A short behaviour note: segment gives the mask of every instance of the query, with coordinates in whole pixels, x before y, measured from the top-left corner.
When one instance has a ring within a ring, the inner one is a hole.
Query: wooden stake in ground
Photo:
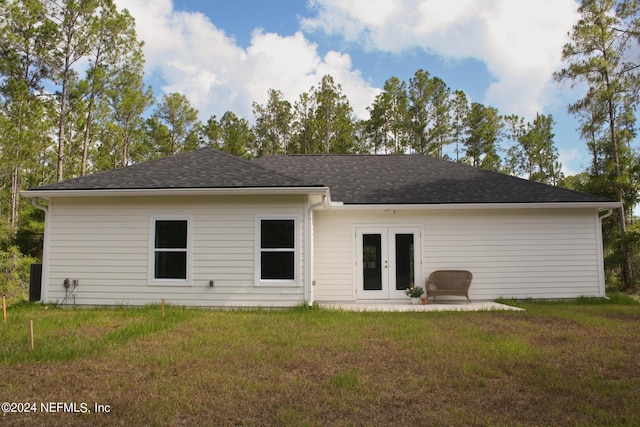
[[[165,302],[164,297],[161,301],[161,309],[162,315],[164,318],[165,308]]]
[[[3,317],[3,319],[5,323],[7,319],[6,310],[6,298],[4,295],[2,298]]]
[[[34,348],[34,337],[33,324],[33,320],[31,320],[29,321],[30,331],[30,349],[33,350]]]

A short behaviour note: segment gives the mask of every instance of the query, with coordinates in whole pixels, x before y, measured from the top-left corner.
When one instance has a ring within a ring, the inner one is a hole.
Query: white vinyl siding
[[[44,302],[62,302],[65,297],[64,279],[78,279],[75,298],[77,304],[99,305],[158,304],[163,298],[168,304],[221,307],[284,307],[297,305],[312,299],[322,301],[355,301],[355,229],[360,226],[411,226],[421,229],[421,271],[423,279],[437,269],[468,269],[475,275],[470,291],[471,300],[483,300],[501,297],[528,298],[562,298],[582,296],[604,296],[598,214],[595,209],[444,210],[400,210],[384,215],[381,210],[317,210],[313,212],[314,224],[308,224],[307,196],[194,196],[190,197],[133,197],[59,198],[50,202],[47,220],[43,293]],[[187,282],[149,287],[153,244],[150,223],[153,218],[188,218],[191,231],[189,273]],[[259,219],[295,219],[295,281],[264,286],[259,279],[259,223]],[[305,265],[313,272],[313,296],[305,294],[307,273]],[[313,243],[305,240],[305,229],[314,236]],[[306,260],[307,250],[315,255],[313,260]]]
[[[565,298],[581,296],[600,296],[597,228],[598,222],[595,211],[540,211],[493,212],[482,215],[454,214],[433,216],[425,228],[426,242],[429,251],[424,263],[428,271],[457,268],[470,270],[475,276],[470,291],[472,299],[519,298]]]
[[[522,209],[524,210],[396,211],[395,215],[382,215],[380,211],[339,211],[315,212],[315,238],[314,293],[316,301],[352,301],[357,298],[354,285],[354,265],[355,251],[353,230],[355,226],[368,224],[409,225],[422,225],[422,271],[424,279],[433,271],[441,269],[465,269],[471,271],[474,277],[470,291],[471,299],[486,300],[502,297],[511,298],[564,298],[582,296],[601,296],[598,222],[596,210]]]
[[[364,216],[351,212],[330,212],[316,211],[314,215],[314,278],[315,284],[314,289],[314,300],[319,301],[351,301],[355,299],[355,285],[354,247],[355,231],[353,225],[362,222]],[[372,216],[370,221],[375,221],[376,217]],[[369,217],[371,213],[363,215]]]
[[[191,197],[56,199],[50,203],[48,245],[47,282],[43,289],[46,302],[62,302],[65,296],[63,282],[65,278],[79,279],[75,303],[93,305],[134,305],[158,303],[163,299],[170,304],[200,306],[259,306],[272,307],[297,305],[304,301],[304,215],[307,197],[299,196],[219,196],[213,197]],[[258,286],[255,279],[256,213],[264,216],[296,218],[297,236],[297,286]],[[150,270],[150,250],[153,246],[150,218],[188,218],[192,232],[191,271],[187,287],[184,282],[159,286],[149,286]],[[213,279],[214,287],[208,286]]]

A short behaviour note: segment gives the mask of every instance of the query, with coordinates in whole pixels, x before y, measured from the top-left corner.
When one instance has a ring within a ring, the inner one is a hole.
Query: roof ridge
[[[305,185],[309,184],[309,183],[292,176],[287,175],[273,169],[268,168],[253,162],[250,160],[228,153],[221,151],[211,147],[203,147],[199,149],[193,151],[204,150],[210,150],[223,155],[227,157],[232,158],[236,161],[239,161],[251,166],[280,176],[289,179],[293,180],[301,184]]]
[[[417,153],[392,153],[382,154],[364,153],[360,154],[356,153],[307,153],[309,154],[301,153],[296,154],[273,154],[257,158],[256,159],[262,158],[275,157],[394,157],[409,156],[418,155],[427,157],[431,156],[424,155]]]

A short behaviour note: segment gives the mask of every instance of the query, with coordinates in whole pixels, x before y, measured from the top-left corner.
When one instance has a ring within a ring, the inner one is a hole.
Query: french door
[[[413,284],[421,285],[421,235],[419,227],[356,227],[356,298],[360,300],[375,299],[386,299],[407,298],[404,291]]]

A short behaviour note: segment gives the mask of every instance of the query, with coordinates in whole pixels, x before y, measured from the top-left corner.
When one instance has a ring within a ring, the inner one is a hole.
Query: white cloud
[[[399,53],[406,49],[420,48],[427,52],[434,53],[448,60],[474,58],[484,62],[488,70],[497,80],[486,90],[484,102],[496,106],[501,110],[531,117],[549,101],[548,94],[550,85],[555,85],[551,75],[560,65],[562,47],[566,41],[566,35],[578,18],[576,0],[540,0],[533,2],[525,0],[394,0],[373,2],[362,0],[347,2],[340,0],[312,0],[310,4],[317,10],[317,17],[303,20],[303,27],[307,30],[342,35],[347,41],[360,43],[368,49]]]
[[[560,66],[560,54],[566,35],[577,18],[577,0],[540,0],[536,2],[520,0],[316,0],[310,0],[310,7],[316,11],[315,17],[302,20],[302,29],[341,36],[370,50],[398,53],[418,48],[452,62],[466,58],[482,60],[495,80],[486,90],[484,98],[477,100],[497,107],[502,111],[531,117],[558,100],[559,90],[551,75]],[[259,31],[253,32],[249,47],[242,47],[201,13],[176,11],[171,0],[116,0],[122,7],[126,7],[135,18],[139,38],[145,41],[146,72],[161,81],[163,92],[182,92],[199,111],[203,121],[213,114],[220,116],[228,109],[251,120],[251,102],[265,103],[269,88],[280,89],[291,103],[295,102],[299,94],[318,84],[323,74],[331,74],[342,87],[358,116],[367,117],[366,109],[380,90],[372,87],[353,66],[349,55],[334,51],[320,54],[316,45],[299,32],[287,36]]]
[[[342,87],[356,113],[361,117],[366,117],[366,109],[378,91],[368,84],[357,70],[353,70],[349,55],[331,51],[322,57],[318,52],[316,45],[307,40],[301,32],[286,36],[258,31],[252,35],[251,44],[245,50],[201,13],[175,11],[170,0],[116,0],[119,4],[127,8],[135,19],[138,38],[145,41],[146,73],[159,77],[163,84],[162,88],[165,93],[178,92],[184,94],[200,112],[200,119],[206,120],[215,113],[219,118],[225,111],[230,110],[242,117],[252,120],[251,105],[253,101],[260,103],[266,102],[268,89],[281,90],[287,99],[293,104],[301,93],[318,84],[323,75],[331,74]]]
[[[558,150],[558,159],[561,164],[561,169],[562,173],[566,176],[572,176],[580,173],[576,171],[576,167],[580,167],[579,163],[581,159],[580,151],[576,148],[568,150]]]
[[[247,58],[241,68],[242,81],[249,83],[250,87],[248,91],[254,101],[261,103],[266,103],[268,88],[279,89],[292,104],[302,92],[308,91],[312,86],[317,86],[324,75],[329,74],[341,85],[357,115],[361,117],[366,117],[366,107],[370,105],[377,91],[365,82],[359,71],[353,70],[350,56],[333,51],[328,52],[323,58],[319,56],[316,45],[308,41],[300,31],[291,36],[282,36],[272,33],[263,33],[258,31],[253,34],[250,46],[247,50]]]

